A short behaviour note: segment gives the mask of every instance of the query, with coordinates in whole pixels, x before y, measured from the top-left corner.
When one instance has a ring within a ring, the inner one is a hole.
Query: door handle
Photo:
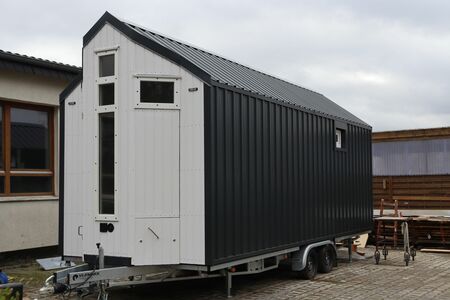
[[[81,232],[81,228],[84,226],[78,226],[77,233],[78,231],[78,236],[81,236],[82,240],[83,238],[83,234]]]

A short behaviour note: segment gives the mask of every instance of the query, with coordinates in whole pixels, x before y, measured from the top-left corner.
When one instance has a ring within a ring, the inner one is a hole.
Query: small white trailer
[[[83,38],[83,76],[69,86],[61,95],[60,247],[64,259],[86,263],[55,274],[54,283],[69,289],[91,287],[93,283],[103,291],[112,286],[175,280],[188,271],[188,278],[226,276],[230,293],[232,276],[259,272],[277,267],[281,260],[290,259],[293,269],[311,279],[318,270],[330,272],[335,260],[335,241],[372,230],[371,169],[371,127],[322,95],[255,70],[195,47],[158,34],[105,13]],[[148,277],[155,266],[165,266],[174,271],[158,279]]]

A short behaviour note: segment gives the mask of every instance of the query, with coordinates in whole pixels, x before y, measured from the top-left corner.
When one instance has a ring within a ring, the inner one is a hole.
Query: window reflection
[[[50,165],[49,136],[48,112],[21,108],[13,108],[11,110],[11,169],[49,169]]]

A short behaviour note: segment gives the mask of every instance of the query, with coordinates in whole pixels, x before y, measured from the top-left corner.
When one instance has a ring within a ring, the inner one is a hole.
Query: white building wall
[[[10,201],[0,200],[0,228],[2,228],[0,235],[0,252],[13,251],[41,247],[54,246],[58,244],[58,201],[45,199],[48,197],[41,197],[41,201],[35,198],[32,200],[12,200]]]
[[[23,102],[31,104],[53,106],[55,107],[54,117],[55,123],[54,143],[55,147],[54,151],[55,155],[54,159],[55,163],[55,195],[43,196],[14,196],[0,197],[0,228],[6,228],[0,234],[0,252],[13,251],[41,247],[54,246],[58,245],[58,196],[59,178],[58,174],[59,166],[59,128],[58,124],[59,114],[58,110],[59,102],[59,95],[68,83],[66,80],[50,78],[31,74],[27,74],[8,70],[0,70],[0,101]]]
[[[21,101],[39,105],[40,104],[44,105],[59,106],[59,95],[69,82],[66,80],[50,78],[31,74],[26,74],[13,71],[4,70],[0,70],[0,98],[13,101]]]
[[[162,74],[180,77],[179,142],[179,184],[179,202],[179,248],[175,252],[170,248],[171,257],[178,256],[179,263],[203,264],[205,254],[204,235],[204,203],[203,118],[203,83],[189,72],[158,55],[136,44],[107,23],[83,50],[83,104],[81,108],[83,117],[80,129],[82,138],[79,143],[81,156],[79,163],[81,170],[81,176],[69,185],[76,184],[78,189],[68,188],[83,199],[84,204],[82,208],[83,222],[83,253],[88,254],[97,254],[96,243],[101,242],[107,255],[127,257],[137,255],[137,245],[136,218],[141,217],[142,207],[139,203],[140,195],[145,194],[145,179],[139,171],[144,163],[146,168],[151,168],[145,154],[137,147],[146,137],[147,123],[141,121],[139,114],[152,114],[151,110],[135,109],[135,103],[137,95],[135,90],[136,74]],[[118,147],[116,152],[117,170],[116,198],[117,222],[113,222],[116,230],[112,233],[100,233],[98,221],[96,221],[98,196],[95,192],[98,173],[95,163],[96,157],[96,106],[96,67],[97,59],[96,50],[117,47],[118,64],[117,73],[117,91],[116,95],[117,113],[116,121],[118,125],[116,141]],[[66,152],[66,163],[71,160],[70,152]],[[199,91],[193,92],[187,91],[192,87],[197,87]],[[65,226],[75,227],[77,225],[66,222]],[[71,122],[66,115],[66,123]],[[165,227],[174,226],[174,222]],[[174,211],[168,208],[169,213]],[[78,160],[75,154],[74,159]]]
[[[64,227],[64,237],[63,244],[64,254],[68,256],[82,256],[82,242],[84,230],[83,225],[83,198],[80,193],[83,189],[81,185],[84,175],[82,169],[84,159],[83,154],[83,140],[82,129],[84,116],[82,110],[84,103],[82,93],[81,85],[79,85],[66,99],[64,103],[65,124],[64,125],[64,149],[65,153],[64,176],[64,223],[69,225]]]

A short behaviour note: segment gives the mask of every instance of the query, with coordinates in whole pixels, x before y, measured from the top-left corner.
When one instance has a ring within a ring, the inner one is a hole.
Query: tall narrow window
[[[116,61],[117,57],[117,51],[113,50],[109,50],[98,53],[98,77],[96,78],[98,93],[97,105],[98,127],[98,184],[97,188],[98,194],[98,214],[103,215],[100,219],[113,218],[117,211],[115,204],[115,166],[116,162],[115,157],[115,141],[116,137],[115,130],[115,113],[118,109],[117,88],[117,82],[118,74]]]
[[[99,114],[99,214],[114,214],[115,210],[114,205],[114,163],[115,165],[114,156],[114,112],[105,113]]]

